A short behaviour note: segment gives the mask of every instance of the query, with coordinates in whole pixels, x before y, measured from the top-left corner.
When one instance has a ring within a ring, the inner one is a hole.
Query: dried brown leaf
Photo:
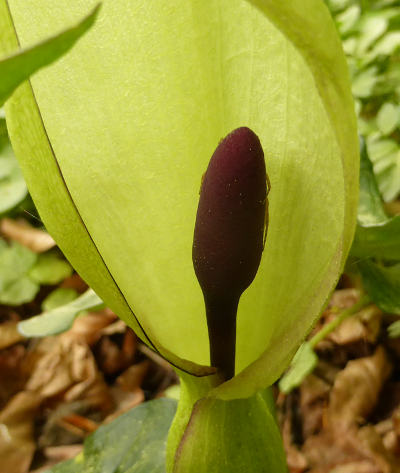
[[[362,341],[371,343],[375,342],[380,331],[382,316],[382,312],[376,305],[370,305],[351,317],[345,320],[329,335],[329,339],[338,345],[347,345]]]
[[[90,312],[82,317],[78,317],[74,322],[70,330],[63,334],[64,338],[78,339],[83,343],[85,343],[91,346],[99,340],[103,333],[103,330],[109,327],[114,322],[117,317],[110,309],[105,309],[97,312]]]
[[[76,413],[86,414],[89,410],[89,407],[86,401],[76,401],[72,403],[58,403],[44,410],[45,416],[42,420],[42,424],[37,442],[39,450],[50,446],[59,445],[66,445],[75,443],[81,441],[81,436],[72,435],[59,425],[61,420],[65,415]]]
[[[324,412],[328,402],[330,386],[327,382],[312,374],[305,379],[300,387],[300,406],[302,418],[302,432],[304,439],[316,433],[322,429]]]
[[[79,445],[73,444],[75,445],[64,445],[58,446],[48,447],[44,449],[44,453],[47,458],[58,461],[56,462],[67,460],[74,457],[80,453],[83,449],[83,445]]]
[[[139,388],[132,392],[123,390],[120,386],[114,386],[111,390],[117,409],[104,420],[105,425],[106,424],[114,420],[122,414],[144,402],[145,398],[143,390]]]
[[[7,218],[3,218],[0,222],[0,230],[3,235],[8,238],[16,241],[35,252],[40,253],[47,251],[57,245],[54,240],[47,232],[33,227],[24,219],[15,220]]]
[[[381,388],[391,372],[392,367],[383,348],[379,346],[373,355],[374,356],[366,357],[351,361],[347,364],[344,370],[339,373],[335,381],[330,397],[330,403],[328,409],[328,421],[330,425],[336,429],[344,430],[366,418],[376,405]]]
[[[103,336],[97,345],[95,352],[97,361],[101,370],[107,374],[115,374],[125,369],[131,365],[134,359],[137,347],[137,340],[135,335],[132,330],[127,328],[121,336],[117,337]]]
[[[351,307],[359,300],[360,295],[360,291],[354,288],[350,288],[348,289],[336,290],[332,295],[330,302],[329,301],[328,311],[338,312]]]
[[[286,448],[286,457],[287,463],[290,473],[302,473],[306,471],[308,467],[308,463],[305,457],[297,447],[292,444]]]
[[[343,432],[339,435],[335,432],[331,430],[324,430],[318,435],[312,436],[307,439],[303,447],[303,451],[311,467],[311,473],[330,473],[339,467],[344,468],[350,465],[364,465],[365,471],[373,471],[379,473],[374,464],[360,446],[356,428],[353,428]],[[355,473],[359,470],[349,470]]]
[[[42,341],[37,348],[37,351],[42,353],[26,386],[30,390],[39,393],[46,398],[60,396],[66,401],[71,401],[79,399],[86,399],[94,405],[100,406],[105,409],[109,409],[111,401],[107,386],[104,381],[103,377],[99,371],[90,348],[84,343],[65,334],[58,337],[50,337]]]
[[[77,414],[70,414],[63,417],[62,420],[65,423],[67,423],[76,427],[77,427],[83,431],[89,433],[94,432],[99,426],[99,424],[88,418]]]
[[[17,329],[17,321],[10,321],[8,322],[3,322],[0,326],[0,349],[3,349],[13,345],[21,341],[25,340],[25,337],[20,334]]]
[[[143,362],[135,364],[126,369],[116,380],[117,384],[125,391],[134,391],[141,386],[146,375],[150,367],[150,360],[144,360]]]
[[[9,401],[11,397],[24,388],[27,377],[27,373],[25,369],[26,350],[24,346],[20,345],[15,345],[0,352],[0,409]]]
[[[33,424],[35,415],[42,401],[41,396],[36,393],[22,391],[13,397],[11,400],[0,413],[0,448],[1,470],[5,472],[20,473],[26,473],[29,469],[35,449],[35,444],[33,436]]]
[[[282,438],[286,455],[287,462],[290,473],[302,473],[307,469],[308,465],[307,459],[294,442],[294,438],[296,437],[294,430],[294,420],[295,414],[293,410],[295,403],[294,397],[296,397],[296,393],[292,393],[287,396],[283,395],[278,399],[278,403],[282,408],[281,412],[283,415],[280,419]]]
[[[379,468],[382,473],[400,473],[400,459],[396,457],[386,450],[381,438],[372,425],[366,425],[358,430],[357,437],[365,452],[367,452]]]
[[[77,273],[75,273],[63,280],[59,287],[62,288],[74,289],[75,290],[79,293],[81,294],[87,290],[88,286]]]

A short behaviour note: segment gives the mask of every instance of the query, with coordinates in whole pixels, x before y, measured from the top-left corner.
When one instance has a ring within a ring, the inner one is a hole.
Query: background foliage
[[[326,0],[334,18],[341,36],[344,50],[347,56],[351,77],[360,134],[365,136],[369,155],[373,163],[380,190],[385,201],[391,201],[399,195],[400,189],[400,43],[400,7],[397,0]]]

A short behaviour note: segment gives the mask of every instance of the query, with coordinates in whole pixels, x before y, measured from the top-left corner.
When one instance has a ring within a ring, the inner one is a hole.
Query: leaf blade
[[[70,302],[62,306],[57,307],[18,323],[18,330],[24,337],[42,337],[54,335],[61,333],[69,329],[77,316],[82,311],[96,307],[102,304],[103,302],[92,289],[88,289],[84,294]]]
[[[98,4],[93,11],[76,25],[38,44],[20,51],[0,60],[0,106],[2,106],[16,88],[33,74],[40,69],[51,64],[71,49],[74,45],[93,25],[96,20],[101,4]]]
[[[55,466],[47,473],[78,473],[90,471],[131,471],[137,473],[165,473],[165,443],[169,427],[176,409],[176,402],[170,399],[161,399],[153,401],[148,401],[122,415],[109,424],[100,428],[85,440],[83,452],[74,459]]]

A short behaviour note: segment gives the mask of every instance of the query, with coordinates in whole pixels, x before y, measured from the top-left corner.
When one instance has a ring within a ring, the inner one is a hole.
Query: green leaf
[[[336,11],[340,11],[346,8],[351,5],[352,1],[353,0],[327,0],[327,2],[331,10]]]
[[[68,262],[53,253],[45,253],[39,255],[35,264],[29,271],[29,275],[32,280],[40,284],[48,284],[55,285],[71,275],[73,271]]]
[[[383,17],[372,14],[370,17],[365,18],[361,25],[361,34],[357,42],[357,55],[360,56],[364,54],[368,49],[380,36],[384,34],[388,27],[388,19]]]
[[[0,149],[0,214],[9,211],[23,200],[26,196],[28,191],[23,177],[17,161],[13,153],[10,144]]]
[[[35,263],[37,259],[37,255],[27,248],[16,242],[12,242],[10,245],[2,244],[0,251],[0,291],[3,291],[9,285],[24,276]]]
[[[119,0],[105,3],[95,27],[69,54],[19,89],[7,105],[7,118],[12,142],[42,220],[74,267],[112,309],[136,331],[140,337],[182,368],[185,360],[202,365],[209,364],[209,346],[202,294],[193,271],[191,251],[199,185],[211,155],[221,138],[238,126],[250,126],[259,136],[265,152],[267,169],[272,182],[268,237],[260,269],[254,282],[241,298],[238,315],[236,370],[246,379],[227,395],[247,397],[276,380],[315,320],[342,270],[354,233],[358,189],[358,148],[354,109],[345,57],[330,14],[321,0],[294,0],[290,2],[231,0],[190,1],[177,0],[170,4],[161,0],[129,2]],[[10,48],[14,26],[23,46],[41,39],[44,24],[57,28],[82,16],[84,6],[80,0],[60,0],[55,9],[53,0],[36,0],[30,3],[8,0],[9,12],[0,11]],[[190,366],[198,374],[202,368]]]
[[[378,69],[374,66],[360,72],[354,79],[352,83],[352,92],[356,97],[363,98],[371,96],[374,88],[378,81],[378,77],[377,75]]]
[[[386,102],[382,106],[379,111],[377,117],[377,125],[380,130],[384,135],[388,135],[393,132],[394,129],[398,126],[400,118],[400,110],[399,106],[395,105],[396,104]]]
[[[400,337],[400,320],[398,320],[389,325],[387,329],[389,337],[392,338],[396,338]]]
[[[390,155],[398,151],[399,147],[398,143],[396,141],[389,139],[382,139],[376,140],[368,140],[368,154],[371,160],[374,164],[376,167],[381,159],[382,160],[386,156]]]
[[[393,200],[400,192],[400,147],[398,143],[391,139],[375,139],[377,138],[372,136],[368,140],[368,147],[369,155],[373,164],[380,191],[383,197],[386,202]]]
[[[361,9],[359,5],[352,5],[336,17],[338,25],[341,34],[345,34],[352,30],[360,16],[361,12]]]
[[[81,36],[92,27],[96,19],[100,6],[99,4],[91,13],[76,25],[46,40],[31,47],[28,47],[10,56],[0,60],[0,105],[1,107],[16,88],[38,70],[52,63],[71,49]]]
[[[286,394],[290,392],[301,384],[304,379],[313,371],[318,362],[318,357],[309,343],[305,342],[300,347],[293,359],[289,369],[279,381],[279,387],[282,392]]]
[[[375,178],[371,162],[368,155],[364,140],[362,138],[360,146],[360,154],[361,158],[360,165],[360,182],[358,212],[357,220],[360,225],[372,225],[386,222],[388,219],[384,209],[382,199]]]
[[[79,297],[66,304],[47,311],[39,315],[35,316],[23,321],[18,324],[18,329],[21,334],[27,337],[41,337],[58,334],[67,330],[71,327],[73,322],[80,312],[84,310],[93,308],[102,304],[102,300],[95,294],[93,290],[89,289]]]
[[[35,297],[39,290],[40,286],[28,277],[24,275],[10,283],[6,285],[0,293],[0,303],[7,305],[16,306],[32,301]]]
[[[375,46],[370,53],[368,59],[370,61],[381,55],[388,56],[392,55],[400,46],[400,32],[391,32],[385,35],[381,40],[377,42]]]
[[[379,164],[374,167],[377,168],[377,175],[379,187],[382,193],[385,202],[389,202],[393,200],[400,195],[400,147],[398,147],[397,151],[394,153],[385,157],[385,160],[381,160]],[[378,167],[380,164],[384,164],[384,169],[378,171]]]
[[[361,258],[366,258],[371,257],[380,258],[388,260],[400,260],[400,243],[399,239],[400,229],[400,216],[396,216],[381,224],[369,226],[358,226],[351,251],[351,255]]]
[[[370,297],[379,308],[386,312],[400,315],[400,264],[386,267],[376,264],[369,260],[365,260],[358,263],[358,267],[362,276],[363,287]]]
[[[5,117],[5,113],[3,108],[0,108],[0,150],[2,150],[9,142],[7,129]]]
[[[57,288],[51,292],[42,302],[41,307],[44,312],[49,311],[58,307],[65,305],[74,300],[78,297],[78,293],[74,289],[70,288]]]
[[[399,239],[400,229],[400,215],[389,219],[384,210],[382,200],[377,185],[371,163],[364,143],[361,148],[360,187],[360,193],[358,215],[358,223],[351,251],[351,255],[362,258],[369,257],[374,257],[392,260],[400,260],[400,243]]]
[[[169,427],[176,409],[176,401],[169,399],[160,399],[144,403],[122,415],[109,424],[101,427],[87,438],[84,443],[84,450],[76,458],[54,466],[48,473],[86,473],[90,472],[153,473],[165,473],[165,443]]]

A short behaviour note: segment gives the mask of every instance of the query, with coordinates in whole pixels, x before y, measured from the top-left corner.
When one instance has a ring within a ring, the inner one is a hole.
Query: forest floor
[[[169,365],[140,342],[132,331],[108,309],[78,317],[70,330],[59,335],[37,339],[25,339],[17,330],[17,323],[40,312],[41,302],[54,287],[43,286],[33,302],[16,307],[0,306],[0,454],[2,471],[9,473],[41,473],[56,463],[77,455],[82,448],[83,440],[101,425],[109,422],[121,414],[147,400],[164,396],[167,389],[177,383],[177,377]],[[388,338],[387,326],[396,319],[371,304],[345,321],[316,346],[319,364],[297,389],[286,396],[275,387],[279,420],[286,450],[290,473],[400,473],[400,338]],[[339,311],[357,303],[359,293],[345,276],[311,336],[336,317]],[[63,281],[59,287],[72,288],[81,294],[87,287],[75,273]]]

